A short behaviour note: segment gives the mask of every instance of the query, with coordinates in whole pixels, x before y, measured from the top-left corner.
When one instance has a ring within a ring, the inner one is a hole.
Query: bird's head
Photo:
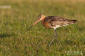
[[[38,17],[38,19],[32,24],[34,25],[38,23],[43,20],[44,20],[44,19],[46,16],[42,14],[41,13]]]

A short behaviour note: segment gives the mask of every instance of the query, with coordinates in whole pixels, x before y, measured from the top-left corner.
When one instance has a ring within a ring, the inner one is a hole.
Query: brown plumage
[[[62,17],[56,16],[49,16],[45,17],[42,21],[42,24],[47,28],[56,28],[54,29],[58,28],[57,25],[60,27],[65,26],[70,24],[74,24],[77,20],[70,20]]]
[[[40,15],[38,20],[34,22],[32,26],[33,26],[39,22],[42,21],[43,26],[47,28],[53,28],[55,31],[55,36],[57,40],[56,28],[62,27],[63,26],[67,26],[67,25],[76,23],[77,20],[72,20],[61,17],[57,16],[50,16]],[[50,42],[49,46],[52,44],[55,39],[55,38]]]

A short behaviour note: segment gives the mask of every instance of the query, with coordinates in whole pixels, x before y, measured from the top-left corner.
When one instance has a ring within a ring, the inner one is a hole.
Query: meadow
[[[7,5],[12,7],[10,8],[0,8],[0,56],[85,56],[85,1],[83,0],[58,0],[27,0],[0,0],[0,6],[2,6]],[[35,21],[39,18],[38,17],[39,14],[43,14],[47,16],[59,16],[64,17],[70,19],[75,19],[79,21],[75,24],[64,27],[63,27],[56,29],[56,31],[58,34],[58,43],[55,42],[54,44],[49,47],[47,47],[48,43],[54,38],[54,33],[53,29],[47,29],[40,23],[36,25],[33,27],[28,31],[29,26]]]

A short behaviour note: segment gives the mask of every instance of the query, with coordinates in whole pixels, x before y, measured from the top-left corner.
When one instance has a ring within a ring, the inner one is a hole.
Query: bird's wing
[[[71,20],[61,17],[55,16],[50,16],[49,18],[48,16],[49,22],[51,25],[51,26],[55,26],[58,25],[62,26],[66,25],[71,24]]]
[[[76,21],[77,20],[72,20],[65,18],[57,16],[47,16],[44,22],[48,22],[49,24],[49,26],[54,27],[57,25],[64,26],[75,23]]]

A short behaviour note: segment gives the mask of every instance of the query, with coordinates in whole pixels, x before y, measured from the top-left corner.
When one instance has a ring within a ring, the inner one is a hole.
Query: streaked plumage
[[[78,20],[72,20],[61,17],[57,16],[50,16],[40,15],[38,20],[34,22],[32,26],[33,26],[39,22],[42,21],[43,26],[47,28],[53,28],[55,32],[55,36],[57,40],[56,29],[57,28],[69,25],[69,24],[73,24]],[[49,43],[49,46],[54,42],[55,38]]]
[[[55,29],[60,27],[70,25],[68,24],[73,24],[77,21],[75,20],[70,20],[62,17],[56,16],[48,16],[43,19],[45,20],[42,20],[42,24],[47,28],[54,28]]]

